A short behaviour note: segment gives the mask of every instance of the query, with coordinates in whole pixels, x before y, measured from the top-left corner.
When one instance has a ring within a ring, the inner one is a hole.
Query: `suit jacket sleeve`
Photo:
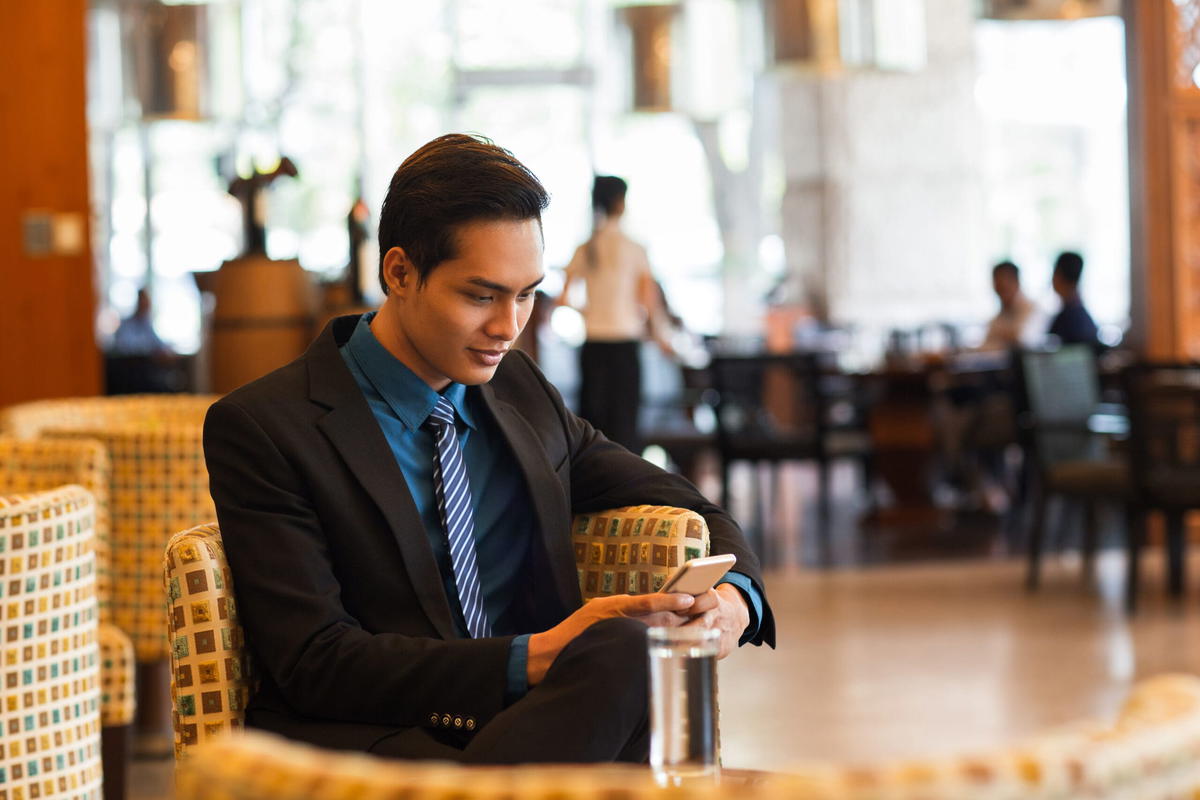
[[[736,570],[748,577],[763,599],[763,611],[759,629],[750,643],[776,645],[773,613],[767,601],[758,559],[737,524],[727,512],[704,497],[695,486],[682,477],[665,471],[609,440],[589,423],[566,409],[557,391],[530,362],[530,367],[553,399],[567,435],[571,461],[570,477],[572,513],[576,514],[638,504],[667,505],[691,509],[703,515],[710,530],[710,549],[713,554],[733,553],[737,558]]]
[[[204,446],[222,537],[234,577],[239,613],[252,652],[293,711],[304,716],[330,720],[400,726],[431,725],[431,715],[448,713],[474,716],[480,726],[502,709],[511,637],[457,640],[369,632],[345,608],[328,538],[339,532],[326,529],[314,508],[305,479],[247,410],[227,399],[212,406],[205,423]]]

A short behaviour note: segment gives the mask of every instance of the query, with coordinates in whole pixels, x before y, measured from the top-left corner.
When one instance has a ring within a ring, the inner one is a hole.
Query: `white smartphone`
[[[717,582],[736,562],[736,557],[733,553],[692,559],[686,562],[667,578],[660,591],[699,595],[711,589]]]

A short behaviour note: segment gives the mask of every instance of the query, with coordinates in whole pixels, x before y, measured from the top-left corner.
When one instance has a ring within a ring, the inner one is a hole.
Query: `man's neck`
[[[396,310],[388,307],[389,300],[385,299],[384,303],[370,323],[371,332],[383,347],[394,357],[419,377],[426,381],[436,391],[440,392],[449,384],[449,380],[435,386],[428,377],[425,370],[421,368],[424,362],[412,349],[407,338],[400,329],[396,317]]]

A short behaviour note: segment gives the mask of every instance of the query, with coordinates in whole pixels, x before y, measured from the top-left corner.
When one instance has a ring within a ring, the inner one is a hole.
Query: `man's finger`
[[[706,612],[717,607],[720,602],[720,595],[714,590],[710,589],[704,593],[695,596],[695,603],[689,608],[689,613],[694,615]]]
[[[679,593],[653,593],[641,595],[631,596],[629,604],[626,608],[629,613],[640,614],[648,614],[658,612],[670,612],[683,611],[691,608],[696,600],[690,595]]]
[[[687,624],[687,618],[671,612],[656,612],[647,615],[639,616],[637,619],[645,624],[649,627],[668,627],[666,628],[680,627]]]

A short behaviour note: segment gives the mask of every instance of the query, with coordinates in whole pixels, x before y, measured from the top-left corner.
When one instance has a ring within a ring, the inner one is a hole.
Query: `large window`
[[[684,114],[630,115],[621,78],[628,70],[618,15],[608,0],[437,0],[403,4],[385,0],[228,0],[204,6],[210,97],[207,113],[192,121],[146,118],[136,102],[133,64],[124,54],[133,27],[123,7],[97,0],[93,12],[92,77],[97,101],[90,108],[98,259],[103,289],[102,336],[132,309],[137,288],[152,285],[159,333],[181,352],[194,352],[200,344],[200,302],[191,273],[215,269],[241,251],[240,206],[225,191],[234,176],[273,168],[284,154],[295,162],[299,176],[275,181],[267,191],[267,253],[275,259],[295,258],[318,278],[335,279],[349,260],[346,216],[357,196],[364,198],[374,221],[391,174],[405,156],[435,136],[453,129],[481,133],[510,149],[536,172],[551,192],[553,202],[545,220],[547,268],[560,269],[591,229],[590,186],[593,170],[619,173],[631,182],[629,229],[647,246],[672,302],[699,331],[714,332],[720,326],[719,270],[722,254],[705,159],[692,125]]]
[[[1081,294],[1097,322],[1116,328],[1127,324],[1129,312],[1129,256],[1126,97],[1123,23],[1115,16],[1066,22],[978,22],[976,40],[979,68],[976,96],[983,120],[984,191],[987,225],[986,251],[994,258],[1011,257],[1021,268],[1025,290],[1048,312],[1059,306],[1050,288],[1050,271],[1059,250],[1078,250],[1086,259]]]

